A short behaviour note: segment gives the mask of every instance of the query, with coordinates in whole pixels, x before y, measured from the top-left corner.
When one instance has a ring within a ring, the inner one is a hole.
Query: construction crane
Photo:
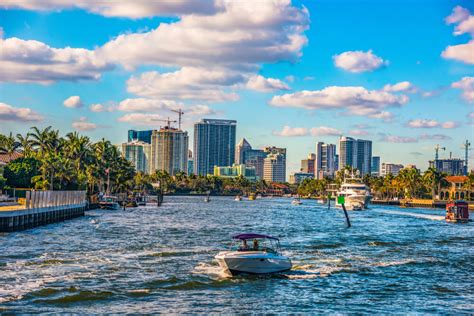
[[[180,130],[181,130],[182,116],[183,114],[184,116],[184,113],[181,108],[177,110],[170,110],[173,112],[178,113],[179,119],[179,121],[178,125]]]
[[[438,161],[439,157],[439,152],[440,148],[442,150],[446,150],[446,147],[441,147],[438,143],[435,147],[435,162]]]
[[[465,151],[465,158],[464,175],[468,176],[468,164],[469,152],[470,148],[469,148],[471,145],[467,139],[462,145],[462,149],[463,147]]]
[[[167,124],[167,128],[170,129],[171,125],[171,123],[175,123],[178,121],[174,120],[170,120],[169,116],[166,120],[164,119],[153,119],[153,121],[159,121],[166,122]]]

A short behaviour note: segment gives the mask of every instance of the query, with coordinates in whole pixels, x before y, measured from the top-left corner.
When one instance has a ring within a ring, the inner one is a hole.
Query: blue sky
[[[413,163],[424,169],[434,154],[434,146],[438,143],[448,148],[441,156],[463,157],[461,143],[467,139],[473,142],[474,62],[474,4],[469,1],[251,1],[229,2],[225,0],[138,2],[118,1],[104,7],[98,7],[91,1],[65,1],[60,6],[55,2],[26,0],[18,4],[7,0],[0,12],[1,41],[0,48],[0,133],[26,133],[29,126],[54,126],[64,133],[75,129],[95,139],[104,137],[118,144],[126,140],[126,130],[158,128],[162,123],[158,120],[176,116],[169,110],[183,107],[186,129],[191,132],[192,123],[204,117],[229,118],[238,120],[238,138],[246,137],[255,148],[270,145],[288,147],[289,172],[299,170],[299,161],[313,151],[317,140],[336,144],[340,134],[373,140],[373,155],[380,155],[382,162]]]

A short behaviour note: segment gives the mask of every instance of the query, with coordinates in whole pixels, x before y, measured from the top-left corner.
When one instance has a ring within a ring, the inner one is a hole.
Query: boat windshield
[[[280,249],[279,241],[278,240],[262,238],[256,238],[252,239],[247,239],[237,240],[233,242],[232,250],[241,251],[260,251],[277,254]]]

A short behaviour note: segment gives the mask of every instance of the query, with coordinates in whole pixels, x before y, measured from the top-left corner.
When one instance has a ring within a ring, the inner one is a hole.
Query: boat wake
[[[444,216],[436,215],[424,214],[405,212],[400,211],[382,210],[378,210],[378,212],[389,214],[398,215],[411,216],[413,217],[426,219],[433,220],[445,220],[445,218]]]

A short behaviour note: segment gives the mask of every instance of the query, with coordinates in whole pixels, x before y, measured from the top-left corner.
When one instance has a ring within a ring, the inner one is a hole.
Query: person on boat
[[[254,251],[258,251],[258,247],[259,249],[258,245],[258,241],[259,240],[255,239],[253,241],[253,249]]]
[[[244,239],[242,244],[239,250],[242,251],[248,251],[249,249],[249,248],[247,244],[247,240]]]

